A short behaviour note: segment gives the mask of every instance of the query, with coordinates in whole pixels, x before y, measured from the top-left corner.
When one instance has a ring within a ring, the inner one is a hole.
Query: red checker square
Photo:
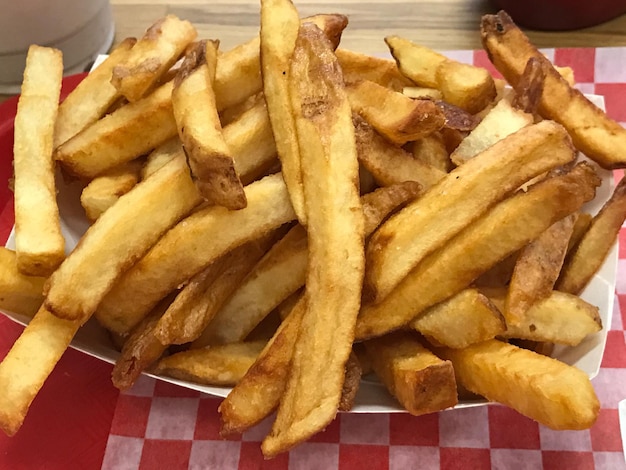
[[[220,440],[222,439],[219,433],[221,425],[221,419],[218,410],[221,399],[210,397],[200,399],[197,415],[196,428],[195,427],[194,438],[196,440]],[[231,438],[228,440],[240,440],[240,435],[236,435]]]
[[[620,427],[618,410],[614,409],[601,409],[599,416],[595,424],[590,430],[592,449],[595,451],[611,451],[622,452],[622,443],[620,435]]]
[[[162,381],[163,380],[158,380],[155,382],[154,395],[156,397],[181,398],[194,398],[198,397],[202,394],[195,390],[193,390],[177,385]]]
[[[339,457],[339,470],[370,469],[384,470],[389,468],[389,446],[371,445],[345,444],[340,444]]]
[[[120,394],[118,398],[112,423],[110,433],[116,435],[130,437],[139,437],[143,438],[145,435],[152,399],[151,397],[142,397]]]
[[[308,438],[308,442],[325,443],[339,443],[340,439],[340,414],[338,414],[332,422],[322,431],[316,434],[309,439]]]
[[[540,440],[539,427],[537,423],[530,419],[509,408],[502,406],[490,406],[488,410],[490,437],[490,443],[492,448],[529,449],[540,449]]]
[[[440,449],[440,470],[472,470],[487,469],[491,468],[491,458],[489,449],[456,448],[451,447]]]
[[[543,451],[542,454],[543,470],[560,470],[564,469],[573,470],[593,470],[595,467],[592,452],[555,451]]]
[[[485,51],[481,50],[474,51],[473,63],[475,66],[482,67],[486,69],[496,78],[502,78],[502,76],[491,62],[488,57]]]
[[[606,113],[613,119],[621,122],[626,121],[626,83],[597,83],[595,87],[596,94],[603,95],[605,98]]]
[[[192,441],[156,440],[147,439],[144,442],[143,450],[139,466],[139,470],[166,469],[174,469],[187,468],[189,464]]]
[[[263,456],[259,442],[242,442],[241,444],[239,464],[238,469],[241,470],[287,470],[289,466],[289,453],[284,453],[280,454],[272,459],[266,460]]]
[[[604,355],[601,367],[606,368],[626,368],[626,345],[623,331],[615,330],[607,332],[607,341]]]
[[[25,327],[16,323],[3,315],[0,315],[0,361],[4,358],[14,343],[21,334]]]
[[[595,48],[559,48],[555,50],[554,63],[559,66],[564,67],[568,66],[572,68],[574,72],[574,76],[577,83],[593,83],[595,80],[594,76],[595,64]]]
[[[620,232],[619,237],[619,249],[618,258],[621,259],[625,259],[626,257],[626,231],[622,229]],[[626,318],[624,315],[624,310],[622,310],[623,319],[624,318]],[[620,303],[620,307],[625,304]]]
[[[390,433],[389,437],[391,445],[439,446],[439,414],[435,413],[424,415],[418,417],[403,413],[395,413],[390,415]]]

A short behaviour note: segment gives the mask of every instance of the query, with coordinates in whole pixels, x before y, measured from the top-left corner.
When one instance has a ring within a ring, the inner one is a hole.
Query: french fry
[[[459,107],[441,100],[436,100],[435,102],[444,115],[445,121],[444,128],[456,130],[462,132],[470,132],[477,126],[481,119],[471,114]]]
[[[147,30],[145,34],[133,47],[124,60],[113,68],[111,83],[126,98],[131,102],[135,102],[147,95],[153,88],[162,76],[171,68],[191,42],[195,40],[197,33],[192,24],[173,15],[168,15],[156,22]]]
[[[464,290],[446,300],[428,309],[411,323],[411,327],[429,339],[435,340],[436,344],[452,348],[461,348],[496,337],[506,331],[506,324],[500,311],[492,304],[488,298],[472,287]]]
[[[535,57],[530,57],[518,82],[515,91],[515,95],[511,103],[513,107],[522,111],[533,115],[536,114],[537,110],[543,91],[546,75],[546,69],[544,63],[539,60]]]
[[[89,125],[100,119],[121,96],[118,90],[110,82],[113,68],[125,59],[136,42],[136,38],[126,38],[112,50],[108,57],[95,69],[91,71],[63,101],[59,106],[57,118],[55,123],[54,140],[54,148],[58,147]]]
[[[219,115],[222,128],[238,119],[243,114],[253,108],[260,103],[264,103],[265,101],[262,91],[255,94],[250,96],[243,101],[242,102],[220,111]]]
[[[61,52],[56,49],[34,46],[29,47],[14,127],[13,163],[15,178],[14,182],[15,238],[18,270],[23,274],[37,276],[47,276],[59,266],[65,257],[65,241],[61,232],[59,210],[57,205],[54,166],[52,155],[54,124],[57,114],[63,67]]]
[[[362,370],[358,359],[354,352],[351,352],[345,367],[345,377],[342,389],[342,392],[338,409],[340,411],[349,411],[352,409],[360,384],[362,374]]]
[[[585,287],[600,267],[614,244],[626,217],[626,180],[622,179],[616,187],[613,194],[600,211],[593,219],[589,228],[578,243],[568,255],[556,285],[556,289],[562,291],[578,295]]]
[[[587,164],[578,164],[569,174],[554,177],[536,184],[527,193],[519,193],[498,204],[442,247],[429,255],[380,303],[364,305],[357,322],[357,339],[361,340],[381,335],[404,325],[429,307],[453,295],[469,285],[472,281],[499,261],[527,244],[559,219],[579,209],[583,203],[593,198],[600,181],[592,168]]]
[[[411,151],[415,159],[439,170],[445,173],[447,173],[453,169],[453,166],[442,135],[439,133],[434,133],[416,141],[411,144]]]
[[[45,277],[29,276],[20,273],[17,267],[16,255],[14,251],[0,246],[0,309],[31,317],[38,311],[43,301],[43,286],[45,281]]]
[[[495,340],[491,340],[462,349],[437,349],[437,355],[452,362],[457,380],[464,387],[491,400],[507,405],[524,415],[552,429],[561,430],[579,430],[591,427],[598,417],[600,406],[588,376],[578,369],[548,357]]]
[[[176,135],[176,124],[172,110],[171,93],[174,85],[169,81],[144,98],[120,108],[92,124],[56,149],[54,157],[61,162],[67,171],[74,175],[90,179],[110,169],[134,159],[150,151]]]
[[[442,128],[445,122],[444,114],[432,100],[413,100],[399,93],[367,80],[347,84],[346,88],[352,110],[363,117],[370,125],[391,142],[402,145],[407,142],[419,139]]]
[[[161,359],[154,368],[154,373],[197,383],[211,385],[233,386],[243,377],[256,360],[267,342],[261,341],[234,343],[193,350],[183,351]]]
[[[402,92],[408,87],[414,87],[413,82],[402,75],[398,69],[396,64],[393,60],[376,57],[340,48],[336,50],[336,54],[343,73],[345,83],[349,83],[356,82],[360,80],[368,80],[395,91]],[[440,95],[438,99],[442,99]]]
[[[293,354],[291,371],[271,433],[262,442],[262,451],[267,458],[283,452],[322,429],[335,417],[339,406],[345,375],[345,366],[351,351],[355,324],[360,305],[364,258],[363,248],[364,228],[363,213],[358,191],[358,162],[349,102],[344,90],[343,77],[331,44],[317,26],[305,22],[300,28],[291,66],[289,89],[300,151],[309,252],[306,286],[306,308]]]
[[[123,196],[89,228],[79,244],[45,284],[46,308],[59,317],[84,322],[93,314],[100,302],[124,271],[131,267],[165,232],[193,209],[199,202],[199,195],[191,179],[183,157],[171,161]]]
[[[580,241],[584,235],[587,231],[593,219],[593,217],[590,213],[580,212],[575,222],[568,244],[567,252],[569,253]]]
[[[157,170],[163,166],[173,158],[179,156],[182,149],[180,139],[176,136],[161,144],[148,155],[141,171],[141,179],[144,180]]]
[[[232,210],[241,209],[247,206],[243,186],[236,171],[232,155],[223,135],[216,107],[213,87],[219,42],[213,41],[198,41],[187,53],[174,82],[172,93],[172,105],[180,139],[182,143],[193,178],[199,191],[207,202],[223,206]]]
[[[488,71],[482,68],[453,61],[432,50],[396,36],[389,36],[384,39],[401,72],[418,85],[441,90],[444,100],[471,113],[475,113],[483,109],[496,96],[496,89],[492,78]]]
[[[435,88],[410,86],[402,88],[402,93],[406,96],[410,98],[417,99],[423,99],[442,100],[443,98],[441,91]]]
[[[591,159],[608,169],[626,167],[626,158],[622,150],[626,145],[626,130],[592,103],[579,91],[571,86],[554,68],[548,59],[543,56],[530,42],[527,37],[514,23],[506,12],[502,11],[495,15],[484,15],[481,24],[481,34],[484,47],[493,63],[515,89],[529,58],[534,57],[546,67],[546,77],[538,111],[544,118],[551,119],[563,125],[571,136],[575,146]]]
[[[441,360],[426,348],[410,333],[402,332],[397,332],[365,342],[365,346],[374,371],[389,391],[409,413],[416,416],[439,411],[456,405],[458,401],[454,371],[450,362]]]
[[[384,299],[398,282],[427,255],[435,250],[483,213],[491,206],[508,195],[529,179],[557,166],[573,161],[574,153],[565,130],[555,123],[546,121],[522,129],[490,147],[478,156],[470,160],[447,175],[421,197],[386,222],[372,237],[367,247],[367,263],[366,278],[369,291],[377,301]]]
[[[219,206],[203,208],[185,219],[169,231],[130,269],[122,275],[98,307],[98,319],[109,329],[120,334],[126,334],[165,296],[219,257],[234,248],[290,221],[295,218],[281,174],[276,174],[264,178],[245,187],[248,206],[240,211],[231,211]]]

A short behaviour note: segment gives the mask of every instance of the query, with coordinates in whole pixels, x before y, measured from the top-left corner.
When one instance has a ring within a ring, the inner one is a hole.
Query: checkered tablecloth
[[[126,393],[118,393],[110,383],[110,366],[72,350],[67,352],[35,401],[21,431],[11,440],[0,434],[0,469],[132,469],[251,469],[264,468],[287,469],[408,469],[412,468],[477,469],[626,469],[618,420],[618,402],[626,397],[626,228],[620,234],[621,244],[615,305],[605,355],[599,375],[592,381],[603,406],[598,421],[589,431],[554,432],[499,405],[450,411],[419,417],[402,414],[340,414],[325,431],[289,453],[264,462],[259,444],[270,428],[271,421],[264,422],[238,439],[225,441],[219,438],[218,399],[145,377]],[[580,90],[605,95],[608,114],[622,123],[626,122],[626,48],[544,50],[558,65],[573,67]],[[0,315],[0,358],[4,355],[22,329]],[[483,52],[461,51],[449,54],[462,61],[484,65],[488,62]],[[6,217],[0,217],[0,224],[7,224]]]

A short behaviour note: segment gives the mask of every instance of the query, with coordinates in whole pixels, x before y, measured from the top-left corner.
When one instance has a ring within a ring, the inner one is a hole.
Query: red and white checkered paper
[[[626,469],[618,420],[618,402],[626,397],[626,227],[620,235],[620,251],[615,305],[602,368],[593,383],[602,405],[598,421],[590,430],[558,432],[548,429],[500,405],[447,411],[420,417],[403,414],[341,414],[320,434],[288,453],[268,462],[263,459],[259,444],[272,426],[269,419],[236,440],[222,440],[219,435],[219,417],[217,411],[220,399],[144,377],[128,392],[118,394],[109,383],[111,367],[74,351],[67,353],[34,403],[23,429],[12,440],[0,435],[0,468],[102,468],[107,470],[134,469],[321,469],[401,469],[418,468],[469,469]],[[626,123],[626,48],[549,49],[544,51],[557,65],[573,67],[580,91],[605,95],[607,112],[618,121]],[[22,329],[0,316],[0,358]],[[483,52],[457,51],[448,55],[462,61],[491,67]]]

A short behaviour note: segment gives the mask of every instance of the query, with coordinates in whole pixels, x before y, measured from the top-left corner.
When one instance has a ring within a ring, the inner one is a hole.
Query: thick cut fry
[[[239,382],[254,363],[267,342],[261,341],[254,342],[234,343],[217,346],[213,346],[203,349],[197,349],[180,352],[164,358],[160,360],[154,369],[154,373],[202,384],[213,385],[232,386]]]
[[[150,175],[163,166],[173,158],[179,156],[182,149],[182,144],[177,136],[168,140],[159,146],[147,156],[145,163],[141,171],[141,179],[143,180],[149,177]]]
[[[360,305],[364,260],[363,246],[364,224],[358,189],[358,163],[350,106],[344,90],[341,70],[330,43],[315,25],[305,23],[300,28],[290,72],[289,89],[301,155],[309,254],[305,296],[307,305],[293,354],[291,373],[271,432],[262,443],[262,451],[267,457],[283,452],[324,428],[336,415],[340,402],[345,375],[345,366],[351,351],[354,335],[354,326]]]
[[[360,384],[362,373],[362,371],[359,360],[353,351],[350,355],[345,367],[345,377],[342,390],[342,393],[339,405],[339,411],[349,411],[352,409]]]
[[[221,125],[223,127],[235,121],[243,114],[256,106],[260,103],[265,103],[263,92],[258,92],[240,103],[223,110],[219,114]]]
[[[125,38],[98,67],[87,75],[79,84],[63,101],[59,106],[57,118],[55,123],[54,142],[54,148],[58,147],[89,125],[101,118],[120,97],[119,90],[110,83],[113,68],[125,59],[136,42],[136,38]]]
[[[48,280],[45,287],[46,295],[45,306],[53,313],[61,318],[74,319],[84,322],[91,316],[100,302],[123,272],[129,268],[154,245],[159,238],[199,203],[199,195],[189,175],[184,158],[175,158],[123,196],[87,230],[80,243]]]
[[[392,142],[401,145],[407,142],[422,138],[442,128],[445,123],[445,116],[432,100],[414,100],[399,93],[367,80],[361,81],[349,84],[346,88],[352,109],[356,113],[362,115],[369,124],[376,129],[379,133]]]
[[[54,166],[52,155],[54,124],[57,114],[63,67],[61,51],[33,45],[29,48],[21,91],[14,123],[14,133],[13,162],[15,178],[14,186],[15,230],[17,264],[19,271],[26,275],[47,276],[63,261],[65,254],[65,242],[60,228],[59,210],[57,205]]]
[[[567,252],[569,253],[571,249],[578,245],[578,244],[584,235],[587,231],[594,217],[590,213],[581,212],[578,216],[574,225],[568,244]]]
[[[533,124],[533,116],[523,111],[516,109],[506,100],[499,101],[468,136],[458,145],[450,157],[453,162],[458,166],[482,152],[499,141],[527,126]]]
[[[129,192],[139,181],[140,162],[130,162],[103,174],[93,179],[83,190],[80,198],[81,204],[85,211],[87,218],[92,222],[94,222],[123,195]]]
[[[14,251],[0,246],[0,309],[31,317],[37,312],[43,301],[43,286],[45,282],[45,277],[29,276],[20,273],[17,267],[16,255]]]
[[[441,91],[435,88],[409,86],[402,89],[402,93],[406,96],[410,98],[417,99],[421,99],[442,100],[443,98]]]
[[[405,208],[385,223],[372,237],[367,247],[367,285],[378,302],[382,299],[429,253],[443,245],[449,239],[482,214],[491,206],[508,195],[529,179],[557,166],[570,162],[575,156],[565,129],[554,123],[545,121],[538,124],[524,128],[490,147],[478,156],[470,160],[447,175],[420,198]]]
[[[22,424],[32,401],[68,346],[79,327],[79,322],[60,319],[50,313],[42,307],[24,330],[0,364],[0,423],[0,427],[7,435],[12,436],[18,431]]]
[[[236,171],[232,155],[222,134],[222,130],[216,107],[213,89],[219,41],[200,41],[190,48],[175,79],[172,94],[172,104],[179,134],[193,178],[201,194],[207,202],[223,206],[232,210],[241,209],[247,206],[243,186]]]
[[[451,104],[441,100],[436,100],[435,102],[444,115],[445,121],[444,128],[450,129],[462,132],[468,132],[473,130],[477,126],[481,119],[457,106]]]
[[[416,141],[411,144],[411,150],[413,158],[438,170],[447,173],[453,169],[453,165],[446,147],[445,142],[441,133],[437,132]]]
[[[89,126],[55,150],[55,156],[71,174],[90,179],[110,169],[143,155],[176,135],[176,124],[172,110],[171,94],[173,83],[168,82],[143,99],[120,108]]]
[[[496,337],[506,331],[506,324],[501,313],[487,297],[475,289],[465,289],[447,300],[430,308],[411,323],[411,327],[440,345],[452,348],[461,348]]]
[[[363,80],[368,80],[398,92],[402,91],[407,87],[412,87],[414,84],[400,73],[395,62],[393,60],[375,57],[344,49],[337,49],[336,54],[343,73],[345,83],[351,83]]]
[[[544,117],[560,123],[568,130],[576,147],[586,155],[607,169],[626,167],[626,156],[623,151],[626,146],[626,130],[618,123],[608,117],[606,113],[594,105],[579,91],[571,86],[554,68],[548,59],[543,56],[530,42],[526,35],[515,25],[506,12],[502,11],[495,15],[486,15],[482,18],[481,31],[483,44],[492,62],[512,86],[516,88],[528,60],[533,56],[545,66],[546,76],[538,112]]]
[[[458,382],[466,388],[491,400],[504,404],[552,429],[561,430],[579,430],[591,427],[596,420],[600,409],[600,405],[587,375],[578,369],[548,357],[495,340],[492,340],[462,349],[437,349],[437,355],[453,362],[455,374]]]
[[[409,413],[416,416],[439,411],[454,406],[458,403],[454,371],[450,362],[441,360],[426,348],[411,334],[397,332],[365,342],[366,349],[374,371],[389,391]]]
[[[414,158],[402,148],[390,143],[380,135],[359,115],[353,113],[353,121],[359,162],[372,174],[377,184],[387,186],[407,181],[416,181],[425,189],[430,188],[445,176],[445,172],[430,165]]]
[[[202,209],[185,219],[164,235],[149,252],[121,277],[100,305],[98,319],[109,329],[121,334],[127,333],[155,306],[158,301],[219,257],[232,249],[290,221],[295,218],[281,174],[275,174],[253,183],[245,188],[248,204],[247,208],[237,211],[231,211],[219,206],[213,206]]]
[[[534,57],[530,57],[517,84],[516,92],[511,104],[515,108],[527,113],[534,115],[536,112],[542,95],[545,82],[546,73],[546,69],[543,62]]]
[[[551,178],[535,185],[526,193],[519,193],[497,205],[438,250],[427,256],[392,292],[382,303],[363,306],[357,324],[357,339],[365,339],[380,335],[403,326],[427,308],[451,296],[465,288],[475,279],[505,257],[521,248],[558,220],[579,209],[583,203],[593,198],[600,181],[592,168],[584,163],[578,165],[568,174]]]
[[[561,270],[566,253],[569,239],[571,235],[577,214],[571,214],[552,225],[536,239],[521,250],[514,268],[509,286],[504,313],[507,325],[519,325],[528,309],[534,304],[550,295]]]
[[[195,40],[197,33],[192,24],[173,15],[168,15],[156,22],[147,30],[145,34],[133,47],[125,59],[113,68],[111,83],[119,90],[121,94],[131,102],[135,102],[149,93],[163,75],[171,68],[191,42]]]
[[[578,295],[585,287],[601,266],[609,252],[615,243],[620,230],[626,218],[626,179],[622,179],[615,189],[613,194],[600,211],[593,219],[589,228],[580,241],[569,253],[558,280],[556,289]]]
[[[459,107],[471,113],[475,113],[483,109],[497,95],[493,79],[486,69],[453,61],[432,50],[396,36],[388,36],[385,40],[402,74],[421,86],[436,88],[442,91],[444,101]]]

